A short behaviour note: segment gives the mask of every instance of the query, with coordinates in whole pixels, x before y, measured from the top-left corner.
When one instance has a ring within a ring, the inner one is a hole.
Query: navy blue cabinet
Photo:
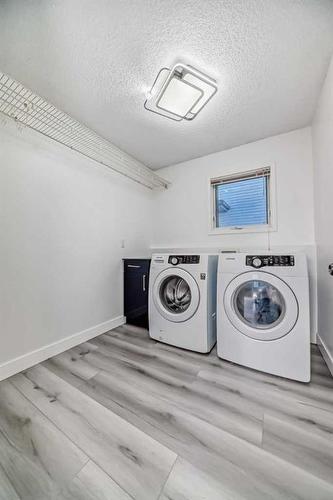
[[[124,314],[127,320],[127,323],[146,328],[148,329],[148,295],[149,279],[150,259],[124,259]]]

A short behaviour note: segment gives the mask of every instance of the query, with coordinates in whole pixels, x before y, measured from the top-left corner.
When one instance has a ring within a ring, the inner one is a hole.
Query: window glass
[[[283,297],[277,288],[270,284],[264,281],[249,281],[240,286],[235,293],[234,298],[234,307],[237,314],[245,323],[256,328],[271,328],[279,323],[283,319],[285,312],[285,303]]]
[[[229,182],[214,185],[215,197],[215,228],[240,227],[254,225],[265,225],[269,224],[269,202],[268,198],[269,192],[269,177],[266,175],[245,179],[233,179]]]

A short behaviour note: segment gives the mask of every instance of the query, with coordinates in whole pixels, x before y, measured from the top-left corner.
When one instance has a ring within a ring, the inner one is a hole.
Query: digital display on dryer
[[[198,255],[170,255],[168,259],[168,263],[173,265],[184,264],[199,264],[200,260],[200,256]]]
[[[274,266],[285,267],[291,267],[295,265],[295,257],[292,255],[246,255],[246,265],[257,268],[266,266],[270,267]]]

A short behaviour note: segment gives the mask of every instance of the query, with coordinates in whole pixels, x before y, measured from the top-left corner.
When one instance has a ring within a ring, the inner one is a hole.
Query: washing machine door
[[[265,341],[270,341],[278,339],[288,334],[293,328],[298,318],[299,309],[297,300],[293,292],[287,283],[274,275],[263,271],[242,273],[231,281],[226,289],[224,296],[224,310],[233,326],[241,333],[254,339]]]
[[[161,315],[166,319],[173,322],[184,322],[191,318],[195,313],[199,305],[200,298],[199,289],[196,281],[193,276],[185,270],[177,268],[168,268],[160,273],[155,280],[153,287],[153,299],[156,307]]]

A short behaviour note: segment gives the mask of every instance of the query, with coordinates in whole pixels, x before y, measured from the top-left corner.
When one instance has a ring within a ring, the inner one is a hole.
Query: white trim
[[[269,200],[270,224],[264,225],[253,225],[237,227],[216,228],[214,223],[215,211],[215,207],[214,186],[212,182],[218,176],[210,177],[208,180],[208,212],[209,222],[208,220],[209,227],[208,234],[211,236],[225,234],[255,233],[272,232],[277,231],[277,207],[276,184],[276,171],[274,162],[266,163],[264,167],[259,166],[250,171],[246,170],[234,170],[236,171],[226,173],[226,175],[220,177],[236,176],[241,174],[266,168],[270,168],[269,191]]]
[[[114,318],[60,340],[20,356],[1,364],[0,367],[0,381],[29,368],[34,365],[46,360],[71,348],[91,339],[108,331],[122,325],[126,322],[126,318],[123,316],[119,316]]]
[[[326,363],[328,368],[332,375],[333,377],[333,356],[329,351],[329,350],[327,346],[321,337],[317,333],[317,344],[324,359]]]

